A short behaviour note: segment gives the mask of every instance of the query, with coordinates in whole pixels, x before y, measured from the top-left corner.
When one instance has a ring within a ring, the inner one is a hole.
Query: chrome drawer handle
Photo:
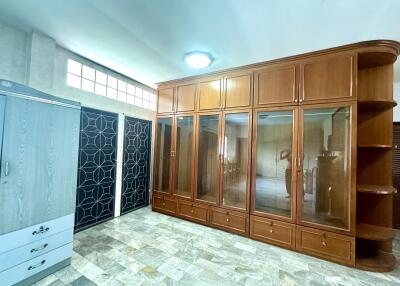
[[[35,265],[31,266],[28,267],[28,269],[29,271],[44,265],[46,262],[46,260],[42,260],[41,262]]]
[[[45,233],[51,229],[48,227],[44,228],[46,227],[41,226],[39,229],[39,230],[32,232],[32,235],[37,235]]]
[[[48,247],[48,244],[47,243],[42,246],[37,248],[30,249],[32,250],[30,252],[32,253],[37,252],[43,250]]]

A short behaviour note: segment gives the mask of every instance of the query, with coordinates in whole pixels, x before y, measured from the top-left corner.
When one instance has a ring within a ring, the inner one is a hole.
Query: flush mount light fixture
[[[212,63],[213,59],[212,58],[208,53],[200,52],[193,52],[185,55],[184,60],[189,66],[196,68],[204,68],[208,66]]]

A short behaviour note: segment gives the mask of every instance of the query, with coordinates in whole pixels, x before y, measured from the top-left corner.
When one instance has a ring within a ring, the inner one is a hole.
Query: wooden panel
[[[208,206],[187,201],[180,200],[179,202],[178,200],[178,209],[177,214],[182,217],[187,219],[196,221],[202,223],[207,223],[208,221]]]
[[[180,112],[189,111],[194,111],[195,109],[195,105],[197,89],[197,84],[189,84],[187,85],[183,85],[176,88],[177,92],[176,101],[177,108],[176,106],[176,111]]]
[[[218,109],[222,107],[222,81],[219,79],[215,80],[205,81],[200,82],[199,87],[199,110],[207,110]]]
[[[349,99],[354,97],[354,86],[353,82],[354,72],[354,60],[352,55],[346,54],[347,55],[324,56],[313,59],[306,63],[301,64],[302,90],[300,97],[300,102],[305,101],[313,101],[331,99]]]
[[[247,234],[249,217],[247,214],[233,211],[228,211],[224,209],[210,207],[210,223],[212,226],[244,235]]]
[[[400,123],[397,122],[393,124],[393,144],[394,146],[392,158],[392,163],[393,183],[394,187],[398,190],[399,193],[400,190]],[[394,223],[394,227],[400,229],[400,195],[398,192],[398,194],[394,195],[394,210],[393,215]]]
[[[56,105],[47,104],[15,97],[8,97],[7,100],[4,129],[3,145],[2,166],[8,165],[8,175],[3,174],[1,181],[2,190],[0,194],[0,217],[8,217],[0,225],[0,234],[13,231],[69,214],[74,213],[75,209],[79,132],[80,113],[78,109],[68,108]]]
[[[250,215],[250,237],[259,240],[288,248],[295,248],[295,225],[265,218]]]
[[[301,227],[297,226],[296,245],[297,250],[319,257],[320,257],[337,262],[349,265],[354,265],[355,261],[355,241],[354,237],[346,236],[310,228]]]
[[[357,135],[358,139],[357,142],[358,146],[392,146],[393,136],[392,131],[393,113],[392,109],[389,109],[385,111],[358,112],[358,116]]]
[[[167,213],[171,214],[175,214],[176,212],[176,201],[172,198],[154,195],[153,198],[153,208],[156,210]]]
[[[252,97],[251,90],[251,74],[247,74],[243,75],[235,75],[225,78],[225,108],[246,107],[251,106],[251,101]]]
[[[297,101],[296,74],[296,66],[292,65],[280,67],[263,69],[255,72],[255,89],[255,106],[260,106],[274,104],[295,104]]]
[[[174,112],[174,88],[170,87],[170,88],[159,89],[158,92],[158,105],[157,112],[160,113],[169,113]]]
[[[381,66],[371,68],[361,69],[358,70],[357,91],[357,98],[359,101],[380,100],[389,100],[389,101],[393,99],[393,64],[389,65]]]

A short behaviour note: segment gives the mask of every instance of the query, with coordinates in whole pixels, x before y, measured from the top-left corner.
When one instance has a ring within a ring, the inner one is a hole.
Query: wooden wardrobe
[[[396,190],[392,185],[392,109],[396,104],[393,100],[393,65],[400,51],[400,42],[381,40],[358,43],[222,71],[210,74],[164,82],[158,85],[158,113],[157,117],[153,191],[153,210],[253,238],[265,242],[357,268],[372,271],[391,271],[397,262],[392,253],[392,200]]]

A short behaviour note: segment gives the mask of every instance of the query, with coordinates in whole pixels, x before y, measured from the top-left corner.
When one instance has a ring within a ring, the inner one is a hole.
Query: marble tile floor
[[[55,273],[36,283],[35,286],[61,286],[65,285],[80,286],[104,285],[111,286],[136,285],[185,285],[189,286],[202,285],[356,285],[370,286],[400,285],[400,266],[390,273],[383,274],[361,271],[314,258],[246,238],[154,212],[149,208],[144,208],[76,234],[74,242],[74,254],[71,265]],[[395,254],[400,260],[400,239],[395,241]]]

